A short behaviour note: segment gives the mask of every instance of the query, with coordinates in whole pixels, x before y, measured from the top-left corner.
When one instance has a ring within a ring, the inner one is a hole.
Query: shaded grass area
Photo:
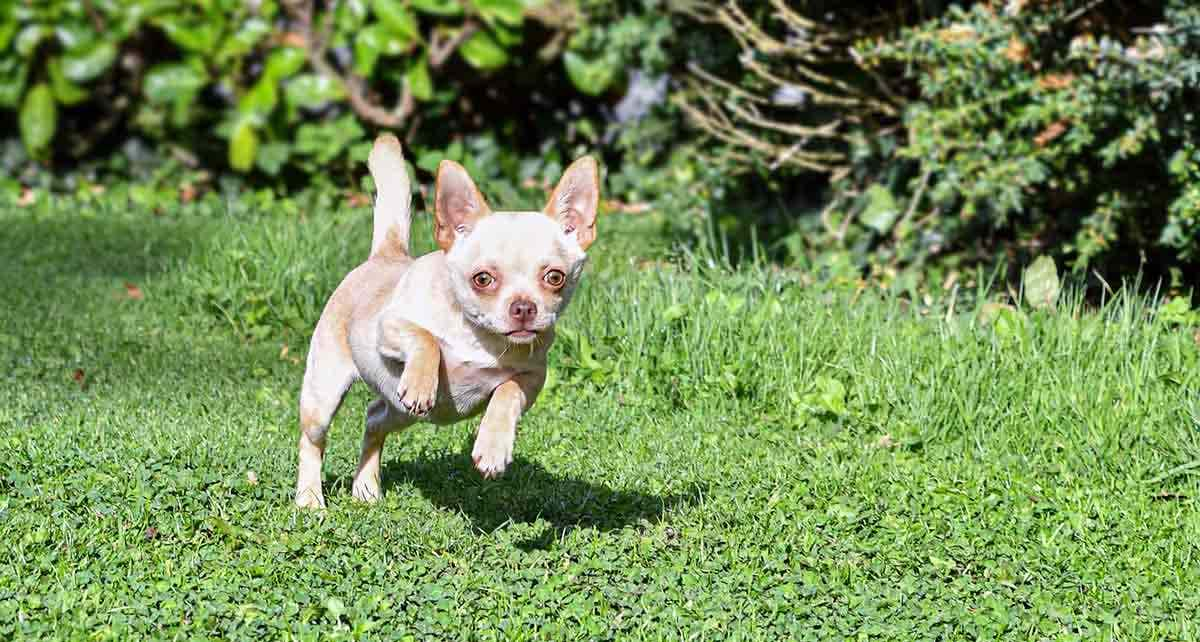
[[[110,201],[66,201],[0,209],[0,254],[6,257],[0,300],[0,530],[12,560],[0,568],[0,637],[597,639],[602,638],[1053,638],[1196,639],[1199,598],[1200,350],[1190,332],[1160,324],[1142,301],[1121,296],[1095,311],[1069,301],[1055,314],[1036,313],[988,326],[976,320],[973,301],[923,306],[825,285],[805,286],[789,274],[754,268],[731,271],[665,260],[653,218],[605,218],[595,257],[553,353],[551,385],[521,426],[516,462],[502,481],[483,482],[469,466],[472,424],[411,430],[388,441],[383,474],[385,500],[372,508],[352,504],[348,493],[367,394],[353,391],[334,424],[326,467],[328,511],[308,514],[291,508],[296,432],[295,404],[307,331],[329,291],[369,247],[369,212],[363,209],[291,215],[217,199],[158,214]],[[428,246],[427,218],[413,234]]]

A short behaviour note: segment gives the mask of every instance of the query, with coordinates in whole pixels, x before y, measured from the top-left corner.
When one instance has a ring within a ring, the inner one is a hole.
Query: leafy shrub
[[[555,117],[543,105],[560,103],[559,94],[572,95],[568,77],[589,93],[596,93],[595,70],[622,64],[623,59],[591,61],[585,48],[577,52],[563,46],[570,33],[584,34],[585,16],[572,6],[517,0],[257,0],[213,0],[199,3],[168,0],[78,2],[51,0],[37,3],[4,3],[0,8],[0,113],[14,110],[26,151],[35,158],[82,157],[106,143],[135,136],[171,143],[183,157],[205,161],[219,158],[236,171],[276,175],[288,168],[306,175],[328,172],[338,159],[363,157],[370,129],[386,129],[443,147],[461,133],[487,128],[520,142],[514,127],[556,129],[566,115]],[[603,44],[605,37],[589,37],[591,45]]]
[[[906,112],[907,140],[896,154],[917,164],[921,178],[911,196],[934,210],[926,225],[954,242],[986,233],[1013,240],[1023,249],[1051,248],[1071,257],[1078,270],[1095,264],[1136,268],[1139,257],[1174,263],[1194,262],[1200,253],[1196,105],[1200,99],[1200,6],[1178,0],[1168,3],[1161,14],[1126,6],[1105,14],[1088,2],[1010,3],[1001,12],[980,4],[968,10],[953,8],[942,18],[906,31],[891,41],[861,45],[869,65],[902,65],[917,82],[917,96]]]
[[[792,219],[775,236],[793,257],[823,268],[840,265],[893,282],[927,278],[932,265],[938,282],[965,264],[1013,259],[1017,264],[1046,251],[1065,259],[1078,271],[1172,273],[1176,282],[1195,279],[1200,250],[1200,173],[1195,105],[1200,104],[1200,6],[1183,0],[1164,3],[1069,0],[953,4],[910,1],[881,6],[874,18],[855,20],[856,7],[830,8],[825,3],[772,1],[768,3],[727,3],[700,12],[699,18],[722,25],[740,47],[737,67],[697,70],[691,92],[681,95],[694,124],[720,141],[742,168],[759,170],[758,183],[775,189],[753,220],[759,225],[781,210]]]

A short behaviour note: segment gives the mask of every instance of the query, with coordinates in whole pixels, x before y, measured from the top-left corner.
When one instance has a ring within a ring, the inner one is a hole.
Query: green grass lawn
[[[349,490],[368,395],[357,387],[334,422],[325,469],[327,511],[299,512],[292,507],[297,435],[296,403],[308,330],[338,279],[367,253],[370,212],[213,200],[158,211],[107,198],[0,206],[0,533],[8,561],[0,565],[0,639],[46,638],[495,639],[1066,639],[1175,640],[1200,638],[1200,350],[1191,331],[1156,321],[1143,302],[1122,295],[1096,311],[1068,301],[1054,314],[1005,315],[990,325],[977,321],[978,294],[919,305],[766,268],[731,271],[667,259],[653,217],[603,219],[594,259],[552,355],[551,385],[521,425],[515,462],[504,479],[485,483],[472,469],[468,454],[475,424],[417,428],[390,438],[383,469],[385,499],[374,507],[352,503]],[[425,216],[416,234],[429,244]]]

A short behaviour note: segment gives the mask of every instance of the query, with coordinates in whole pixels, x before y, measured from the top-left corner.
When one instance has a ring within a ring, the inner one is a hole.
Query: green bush
[[[1128,275],[1138,271],[1195,282],[1200,256],[1200,174],[1195,106],[1200,103],[1200,7],[1184,0],[1165,3],[1062,1],[954,4],[910,1],[880,7],[874,17],[864,19],[857,7],[774,0],[767,3],[729,2],[697,12],[700,19],[721,25],[739,47],[738,65],[695,70],[690,91],[680,96],[697,128],[724,143],[722,150],[776,193],[755,201],[755,224],[790,219],[773,231],[787,254],[808,264],[907,282],[933,275],[939,282],[961,266],[1005,260],[1021,264],[1037,253],[1054,253],[1081,271]]]
[[[906,111],[907,138],[896,154],[920,167],[910,197],[932,214],[925,226],[955,243],[982,236],[994,236],[1031,251],[1053,250],[1071,258],[1076,269],[1098,266],[1137,268],[1139,260],[1157,259],[1160,264],[1192,265],[1200,255],[1200,159],[1195,105],[1200,104],[1200,8],[1189,2],[1173,0],[1160,15],[1119,6],[1107,14],[1085,2],[1032,3],[1012,2],[1002,12],[980,4],[969,10],[951,9],[944,17],[905,31],[889,41],[861,45],[868,65],[901,67],[916,81],[916,97]]]
[[[139,137],[168,144],[182,157],[203,165],[273,176],[290,169],[301,176],[331,173],[343,159],[361,160],[373,129],[396,131],[418,147],[436,144],[439,152],[463,133],[487,131],[504,138],[506,148],[521,145],[521,127],[543,136],[562,130],[568,117],[552,109],[570,99],[600,94],[614,87],[632,57],[655,58],[639,44],[664,40],[662,25],[652,26],[647,9],[608,25],[606,16],[628,12],[612,0],[591,1],[584,6],[535,0],[314,0],[97,1],[52,0],[38,3],[3,3],[0,7],[0,113],[13,112],[27,155],[42,160],[85,158],[117,140]]]

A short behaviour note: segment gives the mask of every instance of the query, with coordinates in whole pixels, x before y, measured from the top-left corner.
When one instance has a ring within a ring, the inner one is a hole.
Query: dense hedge
[[[724,27],[741,48],[738,68],[719,77],[701,70],[683,100],[697,125],[726,142],[743,167],[757,167],[787,191],[779,176],[816,172],[828,177],[827,197],[818,204],[799,199],[787,202],[791,212],[811,208],[797,223],[803,234],[787,245],[800,258],[893,276],[1009,256],[1019,263],[1038,253],[1052,252],[1081,272],[1090,268],[1118,275],[1146,271],[1196,283],[1200,244],[1200,5],[1186,0],[1138,2],[1071,0],[1016,0],[937,7],[917,2],[900,3],[866,18],[853,6],[832,10],[825,3],[772,0],[767,3],[725,2],[701,16]]]
[[[608,162],[609,192],[629,203],[651,202],[687,234],[704,236],[713,222],[732,236],[753,227],[777,257],[824,270],[900,283],[943,281],[966,266],[1051,253],[1080,272],[1126,274],[1141,270],[1195,283],[1200,257],[1200,156],[1196,107],[1200,102],[1200,8],[1190,1],[1058,0],[958,3],[939,0],[901,0],[865,5],[818,0],[737,1],[657,0],[203,0],[0,2],[0,111],[14,126],[0,134],[22,142],[0,154],[4,168],[27,184],[41,175],[16,172],[31,161],[57,169],[107,155],[133,138],[165,152],[175,162],[239,174],[252,182],[281,185],[358,180],[367,142],[381,128],[404,136],[417,166],[429,170],[443,156],[468,161],[493,189],[545,181],[569,155],[598,149]]]
[[[568,113],[567,105],[589,99],[600,105],[608,89],[623,81],[628,61],[635,58],[654,61],[654,47],[666,32],[655,21],[610,0],[577,4],[526,2],[519,0],[201,0],[52,0],[38,3],[0,2],[0,110],[16,112],[20,138],[31,158],[59,162],[88,157],[132,136],[166,143],[208,165],[270,176],[290,169],[304,174],[327,173],[332,162],[362,156],[361,148],[377,129],[396,131],[412,143],[437,142],[439,155],[459,135],[484,131],[504,137],[505,145],[536,145],[589,113]]]

